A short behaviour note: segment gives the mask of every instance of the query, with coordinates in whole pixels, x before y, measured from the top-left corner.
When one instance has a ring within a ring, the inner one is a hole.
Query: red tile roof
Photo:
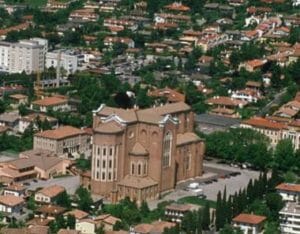
[[[34,134],[36,135],[34,136],[47,138],[54,139],[60,139],[74,136],[82,134],[86,134],[87,133],[83,130],[70,126],[64,126],[57,129],[52,130],[48,130]]]
[[[264,216],[262,216],[250,214],[241,213],[243,214],[240,214],[233,219],[233,222],[242,223],[257,225],[261,223],[265,220],[266,220],[266,217]]]
[[[277,190],[289,191],[294,192],[299,192],[300,194],[300,184],[294,184],[282,183],[277,186],[276,187]]]
[[[271,129],[276,129],[278,130],[283,129],[287,126],[284,124],[272,121],[271,120],[259,117],[254,117],[252,118],[244,121],[241,123],[257,127],[259,127]]]

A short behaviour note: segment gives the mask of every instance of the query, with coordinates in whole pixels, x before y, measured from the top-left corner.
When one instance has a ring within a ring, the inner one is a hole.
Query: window
[[[114,148],[110,147],[109,152],[109,156],[112,156],[113,154],[113,149]]]
[[[111,170],[112,166],[112,160],[109,160],[109,167]]]
[[[103,171],[102,176],[102,180],[105,180],[105,173]]]
[[[144,172],[143,170],[144,175],[147,175],[147,163],[144,163]]]
[[[168,167],[170,166],[171,158],[171,154],[172,138],[172,134],[171,132],[167,132],[164,138],[163,153],[163,157],[162,161],[163,167]]]
[[[106,148],[103,148],[103,156],[106,156]]]
[[[102,163],[102,168],[106,168],[106,160],[103,160]]]
[[[134,175],[135,173],[135,166],[133,162],[131,165],[131,175]]]
[[[141,164],[139,162],[138,167],[138,175],[141,175]]]

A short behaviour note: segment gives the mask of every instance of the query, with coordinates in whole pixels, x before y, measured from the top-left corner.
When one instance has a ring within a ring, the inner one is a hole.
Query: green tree
[[[76,219],[74,215],[67,215],[66,225],[68,227],[66,228],[75,229]]]
[[[203,230],[209,230],[210,222],[211,218],[210,220],[210,206],[208,202],[206,202],[203,209],[202,225]]]
[[[287,171],[294,167],[294,166],[298,164],[296,163],[295,158],[294,150],[292,142],[290,139],[283,139],[285,140],[280,140],[276,146],[274,153],[274,155],[275,167],[281,170]]]
[[[34,211],[36,208],[37,207],[36,204],[35,200],[33,196],[30,196],[27,202],[27,208]]]
[[[79,187],[76,191],[76,193],[75,193],[77,198],[78,208],[84,211],[89,212],[91,211],[91,207],[93,203],[93,201],[90,193],[87,189],[83,187]]]
[[[66,191],[65,191],[61,193],[56,197],[55,201],[57,205],[64,207],[68,209],[72,208],[71,207],[71,201],[70,197],[67,193]]]

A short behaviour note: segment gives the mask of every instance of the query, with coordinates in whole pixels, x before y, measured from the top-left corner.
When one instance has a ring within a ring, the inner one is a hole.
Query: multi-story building
[[[283,201],[296,202],[299,200],[300,196],[300,184],[292,184],[286,183],[282,183],[277,186],[276,185],[277,194],[278,192],[281,196]]]
[[[251,214],[247,214],[243,213],[241,214],[240,214],[234,218],[233,217],[232,223],[234,227],[240,228],[243,233],[246,234],[250,233],[255,234],[260,234],[264,233],[263,231],[264,223],[267,217],[263,216]]]
[[[54,111],[70,111],[71,109],[70,105],[68,104],[68,100],[66,97],[62,96],[53,96],[49,97],[46,97],[42,99],[37,100],[32,102],[30,107],[31,109],[36,111],[45,113],[51,110]]]
[[[65,155],[68,157],[79,157],[82,153],[86,156],[90,156],[91,137],[86,131],[70,126],[64,126],[53,130],[49,130],[37,133],[34,136],[34,149],[38,149],[47,150],[54,152],[59,155]]]
[[[285,207],[279,212],[280,218],[280,230],[282,234],[299,234],[300,232],[300,206],[298,203],[294,202],[290,203],[286,203]]]
[[[34,38],[29,40],[21,40],[18,42],[0,42],[0,72],[13,73],[20,73],[25,72],[28,74],[44,70],[45,54],[48,48],[48,44],[47,40],[39,38]]]
[[[91,180],[91,189],[93,193],[102,195],[109,196],[114,202],[128,196],[139,203],[144,200],[148,200],[156,198],[162,193],[172,190],[179,181],[182,181],[202,175],[203,171],[202,162],[203,164],[204,142],[193,132],[194,120],[194,114],[189,106],[182,102],[142,110],[136,109],[127,110],[109,107],[102,105],[94,112],[93,127],[94,132],[93,137],[92,163]]]
[[[83,62],[84,60],[84,55],[79,52],[71,50],[57,50],[49,52],[46,55],[46,59],[45,64],[46,68],[50,68],[51,67],[55,68],[59,65],[67,75],[75,73],[79,68]],[[64,75],[63,73],[62,71],[62,75]]]
[[[257,117],[253,117],[253,118],[243,121],[240,125],[240,127],[245,128],[250,128],[259,132],[267,136],[270,140],[270,142],[273,147],[276,146],[279,141],[285,139],[290,139],[293,145],[295,150],[299,149],[300,147],[300,123],[297,119],[291,122],[285,123],[287,122],[277,122],[273,120],[265,118]]]

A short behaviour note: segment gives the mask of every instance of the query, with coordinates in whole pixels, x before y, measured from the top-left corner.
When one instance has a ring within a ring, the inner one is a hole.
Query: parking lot
[[[80,180],[79,176],[66,176],[68,177],[55,178],[44,181],[45,180],[39,180],[36,182],[32,181],[32,179],[29,183],[31,184],[27,186],[28,190],[34,191],[35,190],[38,188],[41,188],[46,187],[52,185],[59,185],[65,187],[66,190],[68,194],[73,195],[78,187],[80,186]]]
[[[236,168],[229,166],[225,164],[219,164],[215,162],[204,161],[204,173],[201,177],[183,182],[177,185],[176,189],[159,200],[149,202],[149,208],[154,209],[157,205],[157,204],[163,201],[173,200],[176,201],[184,197],[190,196],[194,196],[196,194],[192,191],[187,191],[185,190],[190,183],[199,183],[204,195],[206,196],[206,199],[216,201],[217,199],[217,195],[219,191],[223,192],[223,191],[226,186],[227,194],[228,196],[233,194],[246,187],[250,179],[254,180],[254,179],[258,178],[260,173],[256,171],[245,169]],[[236,171],[235,176],[229,176]]]

